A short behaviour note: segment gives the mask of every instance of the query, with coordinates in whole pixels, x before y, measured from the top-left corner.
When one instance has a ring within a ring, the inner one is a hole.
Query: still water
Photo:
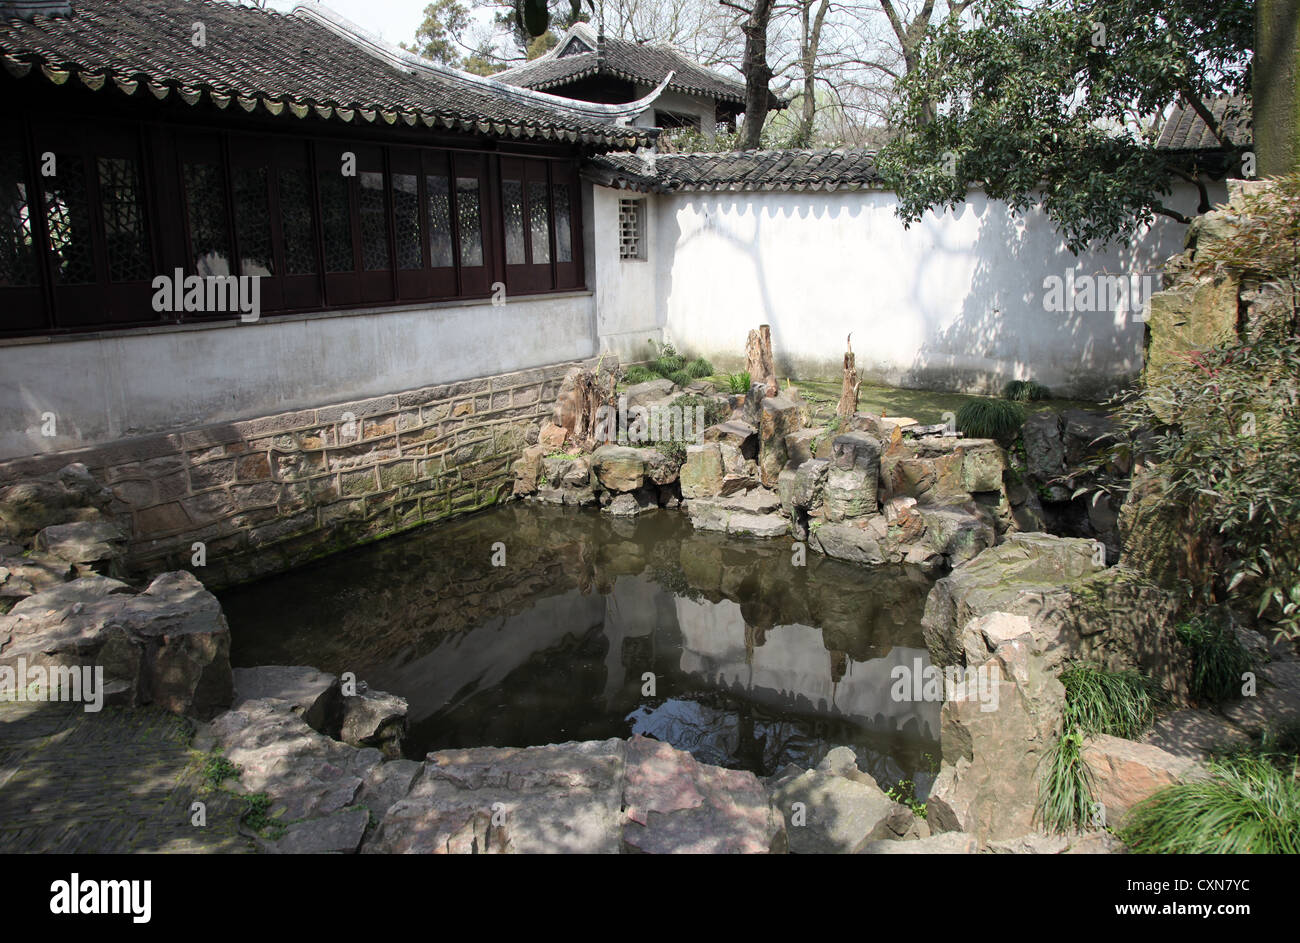
[[[769,775],[788,762],[811,767],[834,745],[848,745],[882,786],[913,779],[923,799],[938,761],[939,704],[891,699],[891,668],[928,662],[919,621],[931,580],[908,568],[868,569],[808,554],[805,566],[796,566],[790,540],[743,540],[694,531],[682,512],[658,510],[627,521],[594,511],[515,503],[455,522],[424,528],[221,594],[232,632],[235,666],[309,664],[338,675],[348,670],[377,689],[402,695],[410,703],[408,757],[450,747],[530,745],[646,734],[689,751],[701,761]]]

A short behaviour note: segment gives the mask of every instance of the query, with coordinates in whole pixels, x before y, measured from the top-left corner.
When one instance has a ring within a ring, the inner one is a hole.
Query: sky
[[[412,42],[417,28],[423,20],[423,10],[430,0],[329,0],[324,4],[348,19],[392,43]],[[282,12],[289,12],[300,0],[271,0],[269,6]]]

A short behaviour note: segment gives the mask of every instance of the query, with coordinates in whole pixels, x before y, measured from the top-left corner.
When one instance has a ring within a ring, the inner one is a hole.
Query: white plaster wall
[[[600,351],[615,353],[623,363],[648,360],[651,356],[650,339],[661,343],[663,318],[660,273],[671,262],[660,259],[656,215],[659,208],[654,197],[630,191],[593,186],[586,202],[593,212],[587,242],[589,247],[588,284],[595,287],[597,302],[596,320]],[[619,257],[618,224],[618,201],[627,198],[645,199],[646,260],[624,260]]]
[[[282,319],[271,317],[247,324],[237,322],[194,329],[159,329],[89,338],[13,343],[0,346],[0,459],[92,446],[122,438],[258,416],[589,357],[596,353],[592,330],[594,298],[585,292],[511,300],[502,306],[480,303]],[[54,413],[57,435],[50,439],[41,435],[42,413]]]
[[[989,392],[1013,378],[1034,378],[1065,395],[1100,396],[1140,371],[1144,325],[1123,311],[1053,313],[1043,310],[1043,279],[1052,275],[1154,271],[1183,245],[1186,227],[1163,217],[1133,245],[1080,257],[1072,257],[1041,212],[1016,220],[1004,205],[974,191],[956,211],[929,215],[907,230],[895,215],[892,192],[835,192],[684,193],[657,197],[656,286],[665,307],[659,319],[667,339],[688,354],[708,356],[719,368],[739,369],[748,330],[762,323],[771,325],[778,371],[796,376],[838,376],[846,337],[852,331],[857,364],[870,380],[899,386]],[[1195,212],[1194,191],[1188,186],[1169,201],[1185,212]],[[1220,187],[1210,193],[1214,203],[1226,197]],[[601,317],[606,317],[607,298],[600,296]]]
[[[655,110],[700,116],[700,129],[705,138],[711,141],[715,138],[716,120],[716,106],[713,99],[686,95],[681,93],[665,90],[656,100],[653,105],[634,120],[633,125],[639,127],[655,127],[654,114]],[[653,92],[653,86],[645,85],[637,85],[634,95],[638,98]]]

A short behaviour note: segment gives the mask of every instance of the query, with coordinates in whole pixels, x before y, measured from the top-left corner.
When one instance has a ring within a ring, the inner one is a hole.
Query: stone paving
[[[80,704],[0,702],[0,853],[64,853],[251,852],[253,843],[240,835],[238,821],[245,803],[227,792],[204,790],[204,755],[189,748],[194,729],[189,721],[160,710],[106,708],[98,713],[86,713]],[[191,805],[196,799],[205,803],[207,823],[203,828],[191,824]]]

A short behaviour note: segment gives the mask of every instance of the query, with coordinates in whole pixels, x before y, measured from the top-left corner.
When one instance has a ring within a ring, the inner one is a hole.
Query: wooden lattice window
[[[636,199],[620,199],[619,204],[619,251],[620,259],[629,260],[642,260],[646,259],[644,241],[644,200]]]

